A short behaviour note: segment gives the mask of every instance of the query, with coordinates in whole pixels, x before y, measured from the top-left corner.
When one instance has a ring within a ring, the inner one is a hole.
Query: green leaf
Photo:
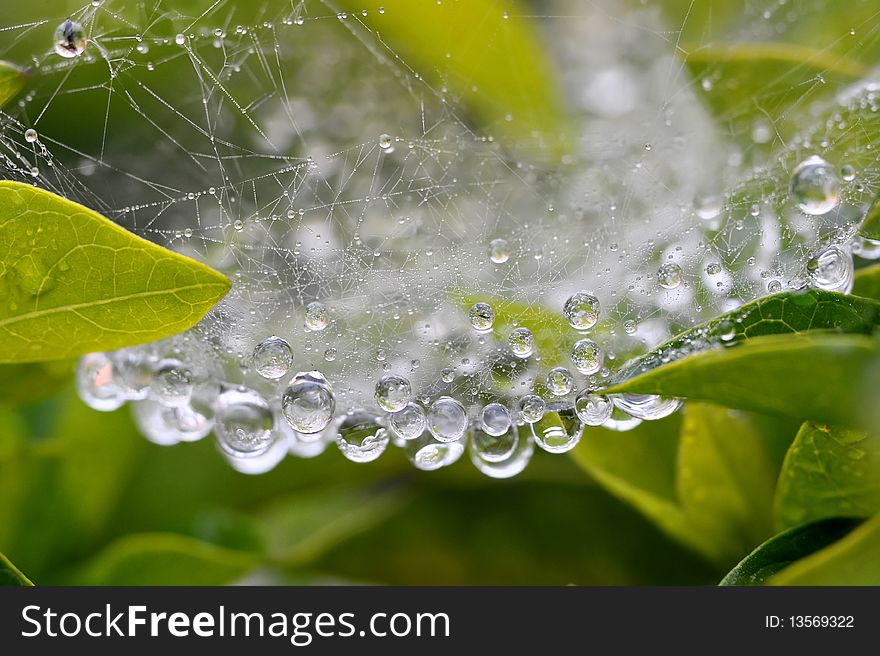
[[[806,334],[757,337],[735,347],[707,350],[649,370],[607,389],[607,393],[653,394],[710,401],[729,407],[847,426],[869,428],[878,421],[868,402],[868,391],[880,371],[880,346],[876,339],[859,335]]]
[[[21,183],[0,182],[0,362],[55,360],[100,350],[111,350],[163,338],[191,327],[229,291],[230,283],[224,276],[197,262],[164,249],[130,233],[91,210],[50,193]]]
[[[20,68],[8,62],[0,61],[0,107],[2,107],[22,89],[27,79],[26,73]]]
[[[69,583],[80,585],[173,585],[179,586],[220,585],[232,583],[255,568],[260,563],[260,555],[228,549],[183,536],[157,533],[153,534],[137,534],[123,537],[109,546],[69,577]]]
[[[803,425],[787,455],[779,479],[775,506],[776,522],[779,527],[788,527],[823,518],[836,516],[865,517],[880,513],[880,435],[818,425],[808,422]]]
[[[860,520],[845,518],[830,518],[792,528],[776,535],[759,546],[739,563],[725,576],[719,585],[762,585],[771,577],[796,561],[818,551],[842,538],[860,524]]]
[[[26,587],[33,586],[33,583],[0,551],[0,587]]]
[[[875,264],[870,266],[860,269],[855,272],[852,294],[877,300],[880,300],[880,264]]]
[[[874,240],[880,240],[880,196],[876,196],[873,200],[866,213],[858,230],[858,234],[863,237]]]
[[[542,136],[548,154],[555,157],[563,151],[567,142],[563,134],[567,121],[563,108],[562,95],[554,74],[554,67],[534,27],[534,21],[524,16],[529,8],[514,0],[509,0],[502,5],[493,0],[469,0],[465,2],[413,2],[409,0],[344,0],[336,4],[350,12],[349,28],[356,32],[364,28],[376,33],[363,36],[364,43],[379,43],[376,54],[393,61],[398,57],[435,86],[441,85],[457,96],[470,111],[474,120],[484,132],[502,136],[511,143],[532,138],[534,131]],[[429,89],[416,87],[417,93],[433,93]],[[414,39],[414,26],[418,26],[418,36]]]
[[[31,363],[19,363],[0,365],[0,404],[15,406],[36,402],[47,398],[56,394],[66,386],[73,379],[74,363],[68,360]]]
[[[838,541],[819,551],[796,562],[770,579],[769,583],[773,585],[880,585],[880,515],[866,522]]]

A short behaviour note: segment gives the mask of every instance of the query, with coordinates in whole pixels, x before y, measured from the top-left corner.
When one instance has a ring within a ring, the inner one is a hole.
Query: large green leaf
[[[864,217],[858,231],[859,235],[871,239],[876,240],[880,239],[880,196],[876,196],[873,200]]]
[[[796,562],[770,579],[769,584],[777,585],[880,585],[880,515],[866,522],[838,541],[823,549]]]
[[[135,236],[95,212],[50,193],[22,183],[0,182],[0,362],[34,361],[60,359],[98,350],[109,350],[163,338],[191,327],[229,291],[229,279],[207,267]]]
[[[32,363],[16,363],[0,365],[0,404],[15,406],[39,401],[58,393],[73,379],[74,362],[63,360]]]
[[[0,61],[0,108],[4,105],[22,89],[26,81],[27,77],[24,71],[13,64],[4,61]]]
[[[789,529],[771,538],[759,546],[739,563],[725,576],[719,585],[762,585],[769,578],[794,562],[818,551],[842,538],[859,525],[860,520],[845,518],[829,518]]]
[[[854,277],[854,281],[852,293],[864,297],[880,300],[880,264],[876,264],[857,270]]]
[[[33,583],[0,551],[0,587],[20,587],[33,586]]]
[[[868,427],[877,422],[867,401],[867,393],[880,370],[880,344],[875,338],[858,335],[806,334],[757,337],[733,348],[710,349],[649,370],[607,389],[608,393],[654,394],[711,401],[725,406],[846,426]]]
[[[779,479],[775,506],[776,522],[782,528],[833,516],[865,517],[880,513],[880,435],[807,423],[803,425],[787,455]]]

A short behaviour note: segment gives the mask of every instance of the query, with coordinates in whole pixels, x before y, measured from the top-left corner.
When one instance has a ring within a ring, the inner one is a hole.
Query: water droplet
[[[813,155],[802,162],[793,170],[790,186],[790,193],[800,209],[805,213],[811,215],[822,215],[832,210],[838,205],[840,197],[840,181],[833,167],[821,157]]]
[[[707,265],[705,270],[707,274],[712,275],[716,275],[722,272],[722,268],[720,264],[716,262],[712,262]]]
[[[478,429],[472,431],[470,446],[485,462],[499,462],[508,458],[516,448],[519,440],[519,434],[517,428],[508,423],[507,428],[499,433],[491,433]]]
[[[177,407],[187,404],[191,397],[193,389],[193,374],[191,369],[180,361],[169,359],[161,362],[150,384],[149,393],[151,399],[163,405],[170,407]]]
[[[540,421],[544,416],[546,409],[546,405],[543,399],[539,396],[532,394],[521,397],[519,403],[519,412],[521,419],[525,422],[530,424]]]
[[[146,42],[140,41],[136,46],[136,51],[141,54],[147,54],[149,51],[149,46]]]
[[[322,430],[329,424],[335,410],[335,399],[331,386],[319,371],[298,372],[288,385],[282,396],[281,406],[284,417],[293,429],[301,433],[309,434],[316,433]]]
[[[831,245],[810,259],[807,265],[807,269],[813,287],[829,291],[835,291],[848,294],[852,289],[854,276],[854,265],[851,254],[838,245]]]
[[[130,400],[143,400],[149,395],[149,388],[154,376],[153,364],[147,356],[135,349],[123,349],[110,354],[117,383],[121,387],[126,398]]]
[[[25,140],[29,143],[35,143],[38,139],[38,135],[35,129],[27,129],[24,134]]]
[[[253,366],[259,375],[268,379],[279,379],[288,373],[292,363],[292,351],[289,343],[281,337],[271,336],[261,341],[255,348],[252,355]]]
[[[715,218],[721,213],[723,206],[723,200],[721,196],[712,194],[704,194],[696,197],[694,204],[695,210],[698,217],[704,220],[710,220]]]
[[[612,398],[614,405],[631,416],[643,420],[657,420],[669,416],[679,409],[682,404],[681,400],[674,398],[665,398],[657,395],[637,394],[623,394]]]
[[[571,372],[567,369],[563,367],[555,367],[548,372],[546,379],[547,390],[554,396],[564,396],[571,392],[573,385],[573,378]]]
[[[519,358],[526,358],[533,354],[534,348],[534,337],[530,330],[523,327],[519,327],[510,332],[508,338],[508,344],[513,354]]]
[[[452,442],[458,440],[464,435],[468,425],[467,414],[463,405],[452,397],[444,396],[434,401],[429,408],[427,415],[427,425],[430,432],[436,439],[442,442]]]
[[[424,433],[418,438],[407,442],[404,447],[404,451],[407,457],[416,468],[423,471],[434,471],[452,464],[458,460],[464,452],[465,446],[462,441],[440,442],[433,438],[430,433]]]
[[[502,404],[495,402],[487,405],[482,409],[480,416],[480,426],[482,430],[480,432],[493,437],[501,436],[507,432],[511,425],[511,418],[509,410]]]
[[[722,320],[715,328],[715,334],[721,341],[726,342],[732,341],[736,334],[736,330],[734,324],[727,320]]]
[[[770,294],[781,292],[783,288],[782,283],[778,280],[772,280],[768,282],[767,289]]]
[[[682,281],[682,272],[681,268],[677,263],[671,262],[667,262],[660,266],[657,273],[659,285],[666,289],[673,289],[679,286]]]
[[[79,359],[76,370],[76,384],[78,395],[84,403],[95,410],[104,411],[116,410],[124,404],[126,400],[124,390],[117,381],[113,364],[109,356],[104,353],[91,353]]]
[[[384,152],[388,153],[393,152],[393,138],[388,134],[384,133],[379,136],[378,141],[378,145]]]
[[[578,417],[584,424],[591,426],[599,426],[605,423],[611,416],[613,409],[613,404],[607,396],[599,394],[590,393],[586,391],[582,391],[577,397],[575,401],[575,410]]]
[[[597,323],[600,313],[600,304],[598,298],[590,292],[585,291],[581,291],[572,295],[565,303],[563,307],[563,315],[573,329],[580,330],[586,330],[592,327]]]
[[[343,416],[337,427],[336,444],[344,456],[353,462],[364,463],[376,460],[385,451],[390,439],[387,430],[378,424],[376,417],[366,412],[354,411]]]
[[[516,426],[512,426],[506,434],[499,437],[492,437],[484,435],[481,431],[475,431],[473,436],[469,443],[469,455],[474,466],[482,473],[490,477],[498,479],[509,478],[522,472],[528,464],[534,452],[534,442],[528,431],[520,432]]]
[[[410,383],[406,378],[396,375],[383,376],[376,384],[375,389],[375,398],[380,407],[387,412],[392,413],[400,411],[410,402],[412,395],[412,391]]]
[[[236,386],[224,389],[217,398],[214,431],[219,445],[224,452],[233,457],[240,458],[257,457],[269,449],[273,440],[273,415],[266,400],[261,395],[250,389]]]
[[[320,331],[325,329],[329,323],[326,307],[322,303],[315,301],[308,304],[305,311],[304,323],[306,328],[312,331]]]
[[[548,452],[556,454],[567,452],[574,448],[580,440],[583,430],[582,424],[572,410],[565,410],[559,409],[554,413],[546,415],[541,421],[529,425],[532,436],[539,447]]]
[[[151,400],[141,400],[133,404],[133,416],[141,434],[151,442],[161,445],[170,445],[182,442],[191,442],[199,440],[207,436],[214,427],[213,412],[206,415],[189,405],[177,407],[169,407]]]
[[[633,320],[626,320],[623,325],[624,331],[628,335],[632,335],[636,333],[637,329],[637,323]]]
[[[509,243],[504,239],[499,238],[491,241],[489,245],[488,253],[491,261],[496,264],[502,264],[508,261],[511,254]]]
[[[73,58],[82,54],[86,48],[88,41],[81,25],[69,19],[59,25],[55,32],[54,39],[54,48],[56,53],[62,57],[67,58]]]
[[[179,46],[183,46],[186,42],[186,38],[184,34],[180,33],[178,33],[175,37],[175,44]]]
[[[572,348],[572,360],[577,370],[581,373],[589,375],[596,373],[602,367],[603,361],[603,354],[599,346],[591,340],[587,339],[581,339],[574,344]]]
[[[856,171],[855,167],[850,164],[844,164],[841,168],[841,176],[843,180],[848,182],[853,181],[856,175]]]
[[[233,223],[233,228],[236,232],[240,232],[244,229],[244,225],[243,221],[237,219]]]
[[[880,259],[880,240],[868,238],[860,235],[856,235],[853,240],[852,245],[852,253],[866,260],[875,260]]]
[[[469,316],[470,322],[473,328],[481,332],[490,331],[495,319],[495,314],[493,308],[487,303],[478,302],[472,306],[469,312]]]
[[[445,383],[450,383],[454,381],[455,377],[455,369],[448,367],[441,370],[441,380]]]
[[[615,405],[609,418],[603,424],[604,428],[620,432],[625,432],[633,429],[642,423],[642,420],[626,413]]]
[[[389,417],[389,425],[393,432],[403,440],[411,440],[419,437],[424,431],[426,427],[426,416],[424,411],[421,406],[413,402],[409,402],[404,408],[393,414]]]

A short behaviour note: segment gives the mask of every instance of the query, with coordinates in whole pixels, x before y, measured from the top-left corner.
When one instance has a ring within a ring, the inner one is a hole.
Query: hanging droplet
[[[92,353],[79,358],[76,370],[76,386],[79,397],[87,406],[100,411],[113,411],[122,406],[126,401],[124,390],[117,381],[112,360],[104,353]]]
[[[519,411],[521,419],[526,423],[531,424],[540,421],[544,415],[546,410],[546,402],[539,396],[531,394],[522,397],[519,402]]]
[[[25,140],[29,143],[35,143],[38,139],[38,133],[33,129],[27,129],[24,134]]]
[[[694,204],[696,214],[700,219],[709,220],[716,218],[721,213],[723,205],[723,200],[721,196],[712,194],[703,194],[696,197]]]
[[[554,396],[565,396],[571,392],[573,385],[573,378],[571,372],[567,369],[563,367],[555,367],[548,372],[546,379],[547,390]]]
[[[379,425],[376,417],[366,412],[354,411],[343,416],[337,427],[336,443],[342,454],[348,459],[354,462],[361,463],[370,462],[377,459],[385,450],[389,442],[389,436],[387,430]]]
[[[574,448],[580,440],[583,430],[581,423],[573,411],[559,408],[555,412],[546,414],[542,420],[530,425],[532,436],[539,447],[548,452],[556,454],[567,452]]]
[[[411,440],[417,438],[425,431],[426,425],[426,416],[424,411],[421,406],[413,402],[409,402],[404,408],[393,414],[389,417],[389,425],[393,432],[399,437],[404,440]]]
[[[511,418],[509,410],[502,404],[495,402],[487,405],[482,409],[480,416],[480,426],[482,430],[480,432],[490,436],[500,436],[507,432],[511,425]]]
[[[605,423],[611,416],[613,409],[613,404],[607,396],[584,391],[579,393],[575,401],[575,410],[578,417],[583,423],[589,426],[599,426]]]
[[[272,380],[281,378],[288,373],[292,363],[292,350],[289,343],[285,339],[275,336],[271,336],[258,343],[252,354],[253,365],[258,374],[265,378]]]
[[[462,404],[451,397],[443,396],[434,401],[429,408],[427,415],[427,425],[430,432],[436,439],[442,442],[452,442],[458,440],[464,435],[468,425],[467,414]]]
[[[321,331],[325,329],[329,323],[326,307],[317,300],[308,304],[305,311],[304,324],[307,329],[313,331]]]
[[[257,457],[269,449],[273,440],[273,416],[267,401],[255,391],[237,386],[224,389],[217,398],[214,431],[220,448],[229,455],[238,458]]]
[[[574,294],[567,299],[563,307],[563,315],[571,327],[578,331],[586,330],[593,327],[597,323],[600,313],[600,304],[598,298],[590,292],[581,291]]]
[[[190,368],[178,360],[164,360],[160,364],[150,384],[149,395],[152,400],[169,407],[178,407],[188,403],[193,392],[193,374]]]
[[[657,273],[659,285],[666,289],[673,289],[678,287],[682,281],[682,271],[680,266],[674,262],[667,262],[660,266]]]
[[[857,234],[852,241],[852,254],[856,255],[867,260],[875,260],[880,259],[880,240],[868,238]]]
[[[841,168],[841,176],[843,180],[848,182],[853,181],[856,175],[856,171],[855,167],[850,164],[844,164]]]
[[[331,386],[319,371],[298,372],[289,383],[282,396],[281,406],[283,415],[292,428],[301,433],[310,434],[319,432],[327,426],[332,418],[335,410],[335,399]]]
[[[379,406],[387,412],[392,413],[400,411],[410,402],[412,395],[412,390],[409,380],[401,376],[395,375],[383,376],[376,384],[375,389],[375,398]]]
[[[477,439],[472,439],[469,443],[469,455],[474,466],[482,473],[492,478],[500,479],[509,478],[522,472],[529,463],[534,452],[534,442],[528,430],[520,432],[516,426],[512,426],[508,434],[497,439],[500,443],[486,445]],[[505,457],[499,458],[497,453],[509,450],[502,448],[510,443],[509,442],[514,442],[514,446]]]
[[[130,400],[141,400],[147,398],[154,375],[153,360],[146,354],[135,348],[125,348],[110,354],[117,383],[121,387],[126,398]]]
[[[489,245],[488,253],[491,261],[496,264],[503,264],[509,260],[511,253],[509,243],[504,239],[499,238],[491,241]]]
[[[576,342],[572,348],[572,360],[576,368],[579,372],[587,375],[591,375],[599,371],[602,367],[604,356],[599,346],[591,340],[587,339],[583,339]]]
[[[416,439],[406,442],[404,452],[409,461],[418,469],[424,471],[434,471],[452,464],[456,462],[464,452],[465,446],[461,440],[446,442],[439,441],[426,432]]]
[[[611,415],[603,424],[603,428],[621,432],[625,432],[634,429],[642,423],[642,420],[628,414],[612,403],[613,407]]]
[[[807,270],[809,274],[812,286],[822,290],[849,293],[852,289],[854,278],[854,263],[850,253],[837,245],[831,245],[810,259],[807,265]]]
[[[55,32],[54,39],[54,47],[57,54],[65,58],[73,58],[82,54],[86,48],[88,41],[82,26],[69,18],[59,25]]]
[[[472,306],[469,312],[469,316],[470,322],[473,328],[478,331],[483,332],[490,330],[495,320],[495,314],[493,308],[487,303],[478,302]]]
[[[768,292],[772,294],[780,292],[783,288],[782,283],[778,280],[771,280],[767,285]]]
[[[834,168],[826,161],[819,156],[813,155],[802,162],[794,169],[789,187],[792,197],[803,212],[810,215],[822,215],[832,210],[838,205],[840,198],[840,181]]]
[[[612,398],[614,405],[631,416],[643,420],[657,420],[669,416],[678,410],[682,404],[681,399],[671,398],[665,398],[658,395],[636,394],[623,394]]]
[[[508,344],[513,355],[519,358],[527,358],[533,354],[535,341],[532,333],[529,329],[522,327],[513,329],[509,334],[508,339]]]
[[[385,154],[389,154],[394,151],[393,140],[390,134],[384,133],[379,136],[378,140],[378,144],[380,148]]]
[[[473,450],[480,455],[481,459],[490,462],[501,462],[510,456],[516,448],[519,440],[519,434],[516,427],[508,425],[508,429],[496,436],[479,429],[473,429],[470,443]]]

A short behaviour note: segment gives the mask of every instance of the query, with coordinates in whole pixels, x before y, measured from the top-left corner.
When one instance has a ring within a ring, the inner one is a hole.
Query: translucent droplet
[[[336,444],[344,456],[353,462],[364,463],[376,460],[385,450],[389,442],[389,436],[387,430],[378,424],[376,417],[366,412],[355,411],[343,416],[337,427]]]
[[[230,387],[222,391],[217,399],[214,431],[219,445],[224,452],[231,456],[238,458],[256,457],[268,450],[273,442],[273,415],[266,400],[255,391],[242,387]]]
[[[849,293],[852,289],[854,277],[854,264],[850,253],[837,245],[831,245],[809,260],[807,270],[809,274],[812,286],[822,290]]]
[[[123,349],[110,354],[117,382],[122,389],[127,399],[132,400],[142,400],[148,396],[154,374],[153,361],[147,356],[136,349]]]
[[[594,341],[587,339],[580,339],[572,346],[572,360],[577,370],[581,373],[588,375],[594,374],[600,370],[602,366],[604,357],[600,348]]]
[[[625,320],[623,326],[624,332],[629,335],[633,335],[637,330],[637,323],[633,320]]]
[[[233,455],[223,450],[220,450],[232,468],[241,473],[249,475],[259,475],[269,472],[282,462],[289,452],[287,444],[282,435],[273,432],[272,439],[267,449],[259,454],[244,457]]]
[[[183,46],[186,42],[186,38],[184,34],[180,33],[178,33],[175,37],[175,44],[179,46]]]
[[[323,453],[330,442],[335,442],[336,431],[330,426],[320,432],[311,434],[303,434],[293,430],[282,415],[277,413],[274,424],[276,433],[286,440],[288,452],[292,455],[299,458],[313,458]]]
[[[642,419],[629,415],[615,405],[609,418],[604,422],[603,427],[604,428],[620,432],[625,432],[633,429],[642,423]]]
[[[723,205],[723,200],[721,196],[710,194],[698,195],[694,202],[695,210],[698,217],[704,220],[710,220],[715,218],[721,213]]]
[[[434,401],[429,408],[427,415],[427,425],[430,432],[436,439],[442,442],[453,442],[463,437],[468,425],[467,413],[463,405],[452,397],[444,396]]]
[[[124,390],[117,381],[113,364],[109,356],[104,353],[93,353],[81,357],[78,362],[76,372],[76,386],[79,397],[87,406],[100,411],[113,411],[122,406],[126,401]]]
[[[715,326],[714,333],[722,342],[730,342],[736,335],[735,325],[731,321],[725,320]]]
[[[424,471],[433,471],[450,465],[456,462],[464,452],[465,446],[461,440],[449,442],[437,441],[431,434],[426,432],[416,439],[407,442],[404,447],[404,451],[409,461],[418,469]]]
[[[161,445],[170,445],[182,442],[191,442],[199,440],[207,436],[214,427],[213,415],[209,412],[207,416],[190,405],[186,405],[178,407],[169,407],[148,399],[136,402],[132,405],[135,421],[142,435],[152,442]]]
[[[507,262],[511,254],[509,243],[504,239],[499,238],[491,241],[489,245],[488,253],[490,259],[493,263],[500,264]]]
[[[25,140],[29,143],[35,143],[38,139],[38,135],[35,129],[27,129],[24,134]]]
[[[393,432],[399,437],[404,440],[410,440],[418,438],[425,431],[426,425],[426,416],[424,411],[421,406],[413,402],[409,402],[403,409],[389,416],[389,425]]]
[[[441,380],[445,383],[450,383],[454,381],[455,377],[455,370],[451,368],[447,367],[441,371]]]
[[[315,301],[308,304],[305,311],[304,323],[306,328],[312,331],[321,331],[325,329],[329,323],[326,306],[319,302]]]
[[[546,413],[543,419],[529,426],[533,437],[538,446],[548,452],[556,454],[567,452],[574,448],[580,441],[583,429],[580,421],[572,410],[557,409],[555,413]]]
[[[592,327],[597,323],[600,313],[600,304],[598,298],[590,292],[581,291],[572,295],[565,303],[563,307],[563,315],[573,329],[580,330],[586,330]]]
[[[526,423],[531,424],[540,421],[544,415],[546,410],[546,402],[539,396],[531,394],[522,397],[519,402],[519,411],[521,419]]]
[[[533,354],[535,341],[533,335],[529,329],[522,327],[512,329],[508,337],[508,344],[512,353],[519,358],[526,358]]]
[[[852,243],[852,253],[866,260],[875,260],[880,259],[880,240],[868,238],[857,234]]]
[[[682,281],[682,272],[681,268],[677,263],[671,262],[667,262],[660,266],[657,273],[659,285],[666,289],[673,289],[679,286]]]
[[[81,25],[69,19],[59,25],[55,32],[54,39],[54,48],[56,53],[65,58],[73,58],[82,54],[86,48],[88,41],[84,31]]]
[[[410,383],[406,378],[396,375],[388,375],[383,377],[376,383],[375,390],[375,399],[379,406],[384,410],[391,413],[397,412],[405,408],[410,401],[412,396],[412,391]]]
[[[546,379],[547,388],[550,393],[555,396],[564,396],[571,392],[573,385],[573,378],[571,372],[567,369],[563,367],[555,367],[548,372]]]
[[[529,431],[519,431],[516,426],[512,426],[509,432],[515,435],[512,440],[516,444],[511,452],[504,458],[487,458],[479,442],[473,438],[469,444],[469,455],[474,466],[482,473],[490,477],[498,479],[510,478],[522,472],[529,463],[534,452],[534,442]],[[508,436],[503,436],[501,440],[506,440]]]
[[[665,398],[657,395],[637,394],[623,394],[612,398],[614,405],[631,416],[643,420],[657,420],[669,416],[678,410],[682,404],[681,399],[671,398]]]
[[[850,182],[854,179],[856,175],[856,171],[855,167],[850,164],[844,164],[841,168],[841,175],[844,181]]]
[[[507,432],[511,425],[511,418],[509,410],[502,404],[496,402],[486,405],[482,410],[480,416],[480,422],[481,432],[489,436],[500,436]]]
[[[293,429],[301,433],[309,434],[316,433],[324,429],[332,419],[335,408],[335,399],[331,386],[320,372],[298,372],[288,385],[283,394],[281,404],[283,416]]]
[[[720,263],[715,262],[711,262],[707,265],[705,270],[707,274],[712,275],[716,275],[722,272],[722,268]]]
[[[482,459],[488,462],[501,462],[510,456],[516,448],[519,438],[519,433],[515,426],[508,425],[508,429],[496,436],[479,429],[474,429],[471,434],[470,443],[472,450],[479,454]]]
[[[767,289],[770,294],[781,292],[783,288],[782,283],[778,280],[772,280],[768,282]]]
[[[469,312],[469,317],[472,327],[477,330],[483,332],[490,330],[495,320],[495,314],[493,308],[487,303],[478,302],[472,306]]]
[[[832,210],[838,205],[840,198],[840,181],[834,168],[821,157],[814,155],[801,162],[793,171],[789,189],[792,196],[798,206],[804,213],[812,215],[822,215]]]
[[[190,368],[180,361],[168,359],[161,362],[150,384],[149,395],[152,400],[169,407],[177,407],[187,404],[191,397],[193,389],[193,374]]]
[[[575,411],[579,419],[585,424],[591,426],[599,426],[605,423],[611,416],[613,409],[613,405],[611,401],[607,396],[599,394],[594,394],[587,391],[583,391],[576,396],[575,405]]]
[[[270,336],[259,343],[255,348],[252,355],[253,366],[259,375],[268,379],[279,379],[287,374],[292,364],[292,351],[290,345],[285,339],[275,336]]]
[[[387,153],[393,152],[393,140],[390,134],[383,133],[379,136],[378,140],[378,144],[381,149]]]

